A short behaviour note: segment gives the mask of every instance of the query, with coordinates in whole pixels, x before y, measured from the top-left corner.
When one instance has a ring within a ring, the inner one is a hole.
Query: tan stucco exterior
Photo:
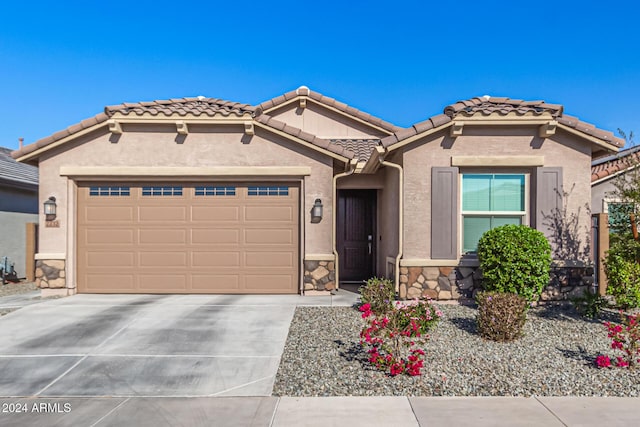
[[[584,206],[590,199],[590,186],[587,178],[590,174],[591,155],[590,146],[579,141],[575,136],[560,132],[549,138],[543,139],[538,136],[538,128],[534,126],[495,126],[465,127],[463,135],[452,138],[447,131],[442,131],[402,148],[405,178],[404,203],[405,241],[403,259],[431,259],[430,239],[431,233],[431,167],[438,166],[447,167],[452,165],[452,158],[463,158],[478,153],[487,164],[482,167],[477,159],[472,166],[460,166],[460,172],[493,170],[516,171],[530,175],[535,171],[526,164],[537,163],[543,158],[543,166],[547,167],[558,166],[563,168],[564,191],[572,191],[567,201],[569,212],[576,212],[581,207],[580,225],[581,229],[589,230],[590,221],[588,209]],[[492,156],[497,156],[500,160],[496,166],[492,165],[490,160]],[[518,157],[522,157],[522,166],[503,166],[507,164],[516,164]],[[459,256],[461,243],[458,242]],[[461,224],[457,224],[460,231]]]

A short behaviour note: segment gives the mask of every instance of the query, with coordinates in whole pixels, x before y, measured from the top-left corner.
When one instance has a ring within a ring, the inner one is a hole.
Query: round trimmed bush
[[[523,225],[504,225],[485,232],[478,243],[478,255],[483,276],[483,288],[487,291],[491,291],[503,293],[513,293],[521,296],[530,302],[537,301],[545,286],[549,285],[551,261],[551,247],[544,234],[539,231]]]

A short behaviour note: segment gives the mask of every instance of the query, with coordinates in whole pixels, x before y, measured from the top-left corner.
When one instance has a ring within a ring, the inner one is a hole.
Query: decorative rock
[[[329,281],[331,282],[327,282],[324,287],[327,290],[334,290],[336,288],[335,283],[334,281]]]
[[[438,292],[432,289],[427,289],[422,292],[422,294],[423,298],[436,299],[437,299],[438,295]]]
[[[408,268],[406,267],[400,267],[400,274],[407,275],[408,273]]]
[[[413,284],[417,281],[417,277],[422,273],[422,268],[418,267],[409,267],[408,282],[409,284]]]
[[[49,287],[52,288],[63,288],[65,285],[65,280],[63,279],[56,279],[49,281]]]
[[[438,286],[438,282],[434,280],[429,280],[425,282],[428,289],[435,290]]]
[[[474,279],[479,281],[482,280],[483,276],[482,271],[480,268],[478,268],[474,271],[473,276]]]
[[[422,295],[422,291],[420,288],[412,287],[410,289],[409,287],[407,294],[407,298],[410,299],[420,298]]]
[[[311,272],[311,277],[316,280],[318,280],[324,277],[329,274],[329,272],[324,266],[320,266]]]
[[[405,283],[401,283],[399,287],[399,298],[403,300],[407,298],[407,290],[406,281]]]
[[[65,261],[63,260],[47,260],[46,263],[48,266],[54,269],[61,270],[65,268]]]
[[[440,291],[438,295],[438,300],[448,300],[452,299],[452,292],[450,291]]]
[[[473,280],[472,276],[469,276],[463,279],[457,280],[457,284],[459,288],[463,290],[467,290],[473,288],[474,281]]]
[[[309,283],[304,283],[304,290],[314,290],[315,288],[315,286],[313,284]]]
[[[460,267],[459,266],[458,271],[464,279],[465,278],[473,274],[474,272],[474,268],[466,267]]]
[[[425,277],[428,280],[437,280],[440,274],[440,269],[437,267],[426,267],[423,269]]]
[[[447,276],[448,276],[452,273],[453,269],[452,267],[439,267],[439,269],[440,275]]]
[[[327,265],[328,270],[333,271],[335,270],[335,264],[332,260],[332,262],[329,262]]]
[[[406,275],[400,275],[400,282],[402,283],[406,283],[404,284],[408,283],[408,276]]]
[[[451,289],[450,281],[449,281],[448,277],[442,276],[441,275],[438,279],[438,284],[440,289],[444,291],[450,291]]]
[[[420,274],[417,279],[417,282],[422,285],[425,281],[425,277],[421,274]]]

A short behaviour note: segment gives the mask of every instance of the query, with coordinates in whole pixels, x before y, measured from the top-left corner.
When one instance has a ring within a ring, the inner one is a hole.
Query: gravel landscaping
[[[529,311],[524,337],[512,343],[499,343],[482,340],[475,331],[476,308],[445,304],[441,309],[445,315],[433,332],[425,349],[427,353],[426,368],[420,377],[397,376],[390,377],[368,365],[365,352],[359,344],[359,335],[363,322],[358,311],[349,307],[300,307],[296,310],[274,385],[273,394],[282,396],[495,396],[640,396],[640,369],[597,369],[594,362],[598,354],[613,354],[603,321],[591,321],[578,316],[571,306],[540,307]],[[616,311],[607,311],[604,320],[620,320]]]

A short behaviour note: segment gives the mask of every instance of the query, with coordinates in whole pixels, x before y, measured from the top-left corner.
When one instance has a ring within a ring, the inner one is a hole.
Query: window
[[[92,186],[89,190],[89,196],[130,196],[130,187],[126,186],[127,187],[121,186]]]
[[[476,252],[478,242],[484,232],[496,227],[508,224],[524,224],[526,214],[525,207],[525,174],[462,174],[462,212],[463,234],[463,252]]]
[[[183,191],[182,187],[176,186],[165,186],[161,187],[142,187],[142,196],[182,196],[182,191]]]
[[[288,196],[289,194],[287,186],[248,186],[248,196]]]
[[[236,196],[236,188],[231,186],[195,186],[195,196]]]

